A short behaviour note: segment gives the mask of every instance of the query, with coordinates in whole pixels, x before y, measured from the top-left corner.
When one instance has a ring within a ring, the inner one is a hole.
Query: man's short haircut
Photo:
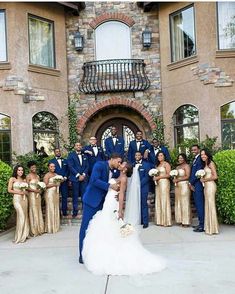
[[[200,146],[197,144],[193,144],[191,147],[191,148],[194,147],[198,147],[196,148],[200,149]]]
[[[122,156],[120,154],[116,153],[112,153],[110,157],[110,159],[112,159],[121,158],[122,160]]]

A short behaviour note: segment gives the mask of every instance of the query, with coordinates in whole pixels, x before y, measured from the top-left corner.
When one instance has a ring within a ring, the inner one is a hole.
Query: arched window
[[[130,28],[125,24],[121,22],[117,21],[108,21],[98,26],[95,31],[96,49],[96,60],[119,59],[130,59],[131,57],[130,33]]]
[[[183,142],[184,142],[185,139],[198,139],[199,137],[199,127],[198,110],[195,106],[189,105],[183,105],[176,110],[173,116],[174,128],[175,140],[175,144],[179,144]]]
[[[221,107],[221,120],[222,138],[222,144],[224,149],[235,149],[235,101],[232,102],[227,104]]]
[[[10,117],[0,113],[0,160],[1,160],[9,164],[11,163],[11,119]]]
[[[43,150],[42,146],[47,155],[49,155],[53,153],[53,149],[58,146],[59,141],[58,138],[58,120],[53,114],[43,111],[45,112],[40,112],[33,116],[33,129],[34,151],[38,153],[39,153],[40,150]]]

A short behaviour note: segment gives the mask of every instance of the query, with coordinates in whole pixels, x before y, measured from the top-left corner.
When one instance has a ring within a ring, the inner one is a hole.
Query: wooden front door
[[[135,135],[138,130],[138,128],[134,123],[127,119],[119,118],[115,118],[105,122],[98,130],[96,134],[97,139],[99,144],[104,148],[104,142],[107,137],[111,136],[111,127],[113,126],[117,127],[118,135],[123,137],[125,142],[125,152],[126,150],[127,152],[130,141],[135,139]]]

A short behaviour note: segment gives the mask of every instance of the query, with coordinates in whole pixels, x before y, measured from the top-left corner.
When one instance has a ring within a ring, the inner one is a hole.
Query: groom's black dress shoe
[[[146,227],[147,229],[149,225],[148,224],[144,224],[143,226],[144,230]]]
[[[80,265],[81,264],[84,264],[82,257],[80,255],[79,260]]]
[[[200,227],[196,228],[192,231],[197,232],[204,232],[204,229]]]

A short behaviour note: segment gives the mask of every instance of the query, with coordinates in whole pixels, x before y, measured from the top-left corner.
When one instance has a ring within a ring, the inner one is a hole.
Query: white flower
[[[63,176],[59,175],[55,175],[57,176],[52,177],[54,183],[61,183],[63,180]]]
[[[20,183],[19,184],[19,189],[22,190],[22,191],[27,189],[28,188],[28,184],[24,182]]]
[[[201,169],[197,171],[195,175],[197,178],[201,178],[205,176],[206,173],[205,173],[204,169]]]
[[[130,235],[134,232],[134,229],[132,225],[128,223],[125,223],[123,219],[119,217],[117,210],[114,210],[115,215],[118,220],[120,227],[120,233],[121,237],[126,237]]]
[[[178,170],[175,169],[170,171],[170,176],[173,177],[177,177],[178,175]]]
[[[46,188],[46,184],[43,182],[39,182],[37,183],[38,189],[42,190],[45,190]]]
[[[149,176],[153,177],[154,176],[158,176],[159,172],[159,170],[157,169],[150,169],[148,175],[149,173]]]

